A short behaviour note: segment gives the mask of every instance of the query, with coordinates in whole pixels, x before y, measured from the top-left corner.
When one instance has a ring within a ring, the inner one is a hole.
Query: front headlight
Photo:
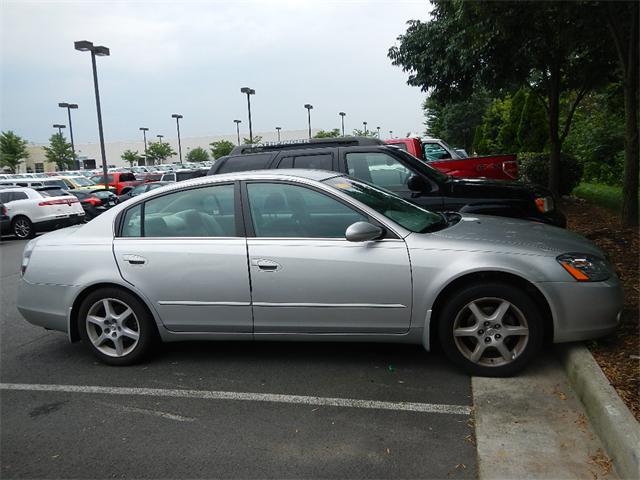
[[[546,213],[550,211],[554,210],[554,200],[552,196],[547,196],[543,197],[536,197],[535,202],[537,209],[542,213]]]
[[[592,255],[576,253],[569,253],[558,256],[557,260],[564,269],[576,280],[582,282],[595,282],[607,280],[611,275],[611,270],[607,262],[603,259]]]

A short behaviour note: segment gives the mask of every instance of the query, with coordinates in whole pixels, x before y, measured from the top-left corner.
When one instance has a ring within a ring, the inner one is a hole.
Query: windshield
[[[86,186],[90,186],[95,185],[95,183],[89,179],[85,177],[72,177],[71,180],[78,185],[83,187]]]
[[[441,215],[427,210],[403,199],[391,192],[344,176],[338,176],[326,180],[323,182],[336,188],[392,220],[408,230],[415,232],[428,232],[447,223]]]

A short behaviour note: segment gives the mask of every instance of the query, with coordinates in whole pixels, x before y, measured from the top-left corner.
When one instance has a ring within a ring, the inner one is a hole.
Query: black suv
[[[268,169],[299,168],[327,170],[343,173],[394,192],[404,198],[431,210],[440,211],[457,211],[465,213],[495,215],[525,219],[565,227],[567,218],[555,208],[554,198],[546,188],[512,181],[455,178],[442,173],[403,150],[383,143],[377,139],[358,137],[314,140],[297,143],[251,146],[245,145],[236,147],[229,155],[218,159],[209,171],[209,175],[251,170]]]

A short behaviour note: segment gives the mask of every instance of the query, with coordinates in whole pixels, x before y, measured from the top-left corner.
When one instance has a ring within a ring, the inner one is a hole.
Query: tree
[[[262,140],[262,136],[254,136],[252,141],[248,138],[244,137],[243,140],[243,144],[246,145],[255,145],[259,144]]]
[[[441,138],[453,145],[460,146],[469,152],[473,150],[473,135],[476,129],[482,122],[483,115],[489,105],[491,100],[485,89],[478,89],[469,97],[459,101],[443,102],[435,97],[430,97],[425,100],[423,107],[425,118],[426,134],[432,137]]]
[[[222,140],[210,143],[211,149],[212,158],[216,159],[226,155],[230,154],[234,147],[233,143],[227,140]]]
[[[43,147],[45,151],[45,155],[48,161],[56,164],[58,170],[66,170],[74,167],[75,162],[74,160],[72,147],[70,143],[68,143],[62,134],[59,133],[51,135],[50,139],[50,143],[48,147]]]
[[[562,144],[569,132],[572,118],[578,104],[590,90],[607,80],[605,73],[611,71],[611,58],[606,43],[601,40],[601,19],[594,2],[521,2],[517,1],[487,2],[472,2],[433,0],[432,20],[427,22],[411,21],[406,33],[399,37],[400,45],[390,48],[389,55],[393,64],[410,73],[408,82],[445,100],[467,96],[479,85],[489,89],[512,88],[514,84],[525,84],[543,101],[548,119],[550,146],[549,186],[554,193],[559,192],[560,154]],[[572,91],[577,92],[561,112],[561,96]]]
[[[640,8],[636,0],[627,2],[604,2],[600,3],[600,10],[604,9],[607,28],[613,43],[624,86],[625,136],[624,175],[623,190],[622,223],[627,226],[638,225],[639,209],[639,143],[638,120],[639,82],[639,22]]]
[[[209,160],[209,154],[204,148],[200,147],[196,147],[188,152],[186,157],[187,161],[192,162],[203,162]]]
[[[327,131],[323,130],[319,130],[314,136],[313,138],[332,138],[341,136],[341,134],[340,129],[336,128],[332,129],[334,130],[329,130]]]
[[[508,118],[501,128],[498,134],[498,140],[505,152],[514,153],[520,151],[520,144],[518,140],[518,133],[524,107],[528,97],[527,91],[523,88],[521,88],[511,97],[510,108],[508,114]]]
[[[18,136],[12,131],[8,131],[0,133],[0,167],[5,167],[9,169],[11,173],[15,173],[19,166],[25,159],[29,157],[29,153],[27,150],[27,141]]]
[[[121,159],[127,162],[128,162],[131,167],[138,164],[138,161],[140,157],[138,153],[138,151],[132,151],[128,149],[123,152],[121,156]]]
[[[494,99],[487,109],[483,116],[482,124],[474,139],[474,151],[484,154],[495,153],[514,153],[506,151],[501,142],[501,134],[504,128],[509,122],[512,103],[511,98],[509,95],[502,99],[498,98]]]
[[[377,139],[377,133],[370,130],[365,131],[363,130],[358,129],[354,129],[352,135],[355,136],[372,137],[376,137]]]
[[[530,152],[542,152],[545,148],[549,139],[547,118],[544,104],[537,95],[531,92],[527,96],[524,104],[518,117],[516,143],[519,148],[517,151]]]
[[[176,155],[176,153],[173,149],[169,143],[159,142],[150,142],[147,151],[147,159],[157,164],[161,164],[168,158],[172,156]]]

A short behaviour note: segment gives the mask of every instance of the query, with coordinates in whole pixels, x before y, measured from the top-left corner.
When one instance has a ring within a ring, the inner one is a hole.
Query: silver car
[[[155,341],[217,340],[377,341],[422,344],[427,351],[438,342],[453,362],[475,375],[510,376],[530,362],[544,341],[562,342],[588,339],[608,334],[617,327],[622,307],[620,282],[601,251],[586,239],[559,228],[510,218],[432,213],[385,190],[333,172],[301,170],[247,172],[201,178],[159,188],[118,205],[84,226],[52,232],[29,242],[24,250],[17,308],[30,323],[66,333],[71,341],[83,340],[100,360],[113,365],[132,364],[149,353]]]

